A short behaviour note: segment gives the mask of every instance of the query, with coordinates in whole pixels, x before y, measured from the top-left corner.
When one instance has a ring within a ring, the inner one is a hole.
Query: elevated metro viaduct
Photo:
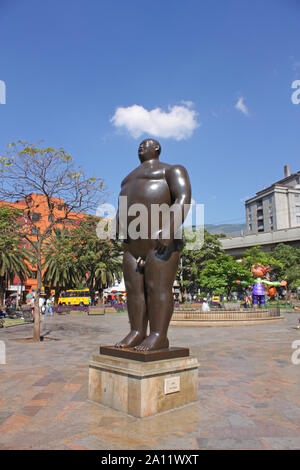
[[[280,243],[286,243],[292,246],[300,247],[300,227],[296,227],[294,228],[284,229],[275,231],[241,236],[226,238],[220,238],[221,243],[225,253],[230,255],[237,259],[241,258],[245,250],[255,246],[261,246],[262,251],[268,252],[273,251],[276,246]]]

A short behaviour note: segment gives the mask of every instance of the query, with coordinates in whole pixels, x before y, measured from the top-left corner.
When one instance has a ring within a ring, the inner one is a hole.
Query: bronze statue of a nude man
[[[164,238],[161,225],[154,238],[150,233],[151,221],[151,204],[166,204],[172,209],[173,204],[178,206],[182,214],[180,226],[185,219],[191,200],[191,190],[189,178],[186,169],[179,165],[170,165],[159,161],[161,146],[156,140],[146,139],[140,144],[138,153],[141,164],[128,175],[122,182],[120,196],[127,196],[128,209],[132,204],[141,203],[148,209],[149,233],[147,239],[133,239],[128,236],[124,243],[123,271],[127,294],[127,302],[128,312],[131,329],[127,336],[117,343],[114,347],[123,348],[134,348],[138,351],[165,349],[169,347],[167,332],[173,311],[173,296],[172,289],[178,266],[182,244],[182,240],[174,238],[177,229],[175,220],[171,211],[169,236]],[[127,216],[127,226],[133,217]],[[147,337],[147,329],[149,321],[150,332]]]

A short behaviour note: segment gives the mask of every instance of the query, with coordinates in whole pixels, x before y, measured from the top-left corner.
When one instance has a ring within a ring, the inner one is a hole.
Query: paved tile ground
[[[300,365],[294,365],[291,360],[293,340],[300,339],[300,330],[295,328],[298,322],[299,314],[286,314],[286,321],[267,325],[223,327],[170,327],[170,343],[175,346],[191,346],[191,353],[200,360],[199,379],[199,402],[158,416],[141,420],[104,407],[87,402],[88,378],[88,362],[91,354],[97,351],[100,344],[112,344],[128,331],[127,314],[108,314],[96,317],[73,315],[52,317],[43,322],[43,329],[50,340],[39,344],[18,342],[13,339],[31,337],[32,325],[13,327],[0,330],[0,340],[6,341],[7,365],[0,365],[0,449],[226,449],[300,449]]]

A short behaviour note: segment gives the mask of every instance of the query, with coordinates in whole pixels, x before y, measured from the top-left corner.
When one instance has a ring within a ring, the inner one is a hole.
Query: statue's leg
[[[127,306],[130,325],[131,329],[127,336],[117,343],[116,342],[115,347],[124,348],[134,347],[142,342],[146,335],[147,324],[145,296],[144,291],[144,275],[142,271],[138,269],[136,259],[130,252],[125,250],[123,260],[123,270],[125,283],[127,294]]]
[[[150,335],[138,346],[134,348],[141,351],[163,349],[168,348],[169,344],[167,336],[167,332],[173,311],[174,303],[172,289],[177,270],[181,252],[169,249],[164,255],[158,255],[153,249],[148,253],[145,264],[145,281],[147,301],[147,309],[150,327]]]
[[[259,305],[260,307],[264,307],[265,303],[265,295],[260,295],[259,298]]]

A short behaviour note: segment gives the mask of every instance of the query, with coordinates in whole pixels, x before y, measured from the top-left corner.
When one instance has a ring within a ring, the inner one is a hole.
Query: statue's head
[[[255,277],[264,277],[269,270],[270,268],[270,266],[265,267],[261,264],[260,263],[252,265],[252,275]]]
[[[158,141],[157,141],[153,139],[144,139],[139,146],[138,152],[139,158],[141,162],[142,163],[148,160],[157,159],[158,159],[161,151],[161,147]]]

